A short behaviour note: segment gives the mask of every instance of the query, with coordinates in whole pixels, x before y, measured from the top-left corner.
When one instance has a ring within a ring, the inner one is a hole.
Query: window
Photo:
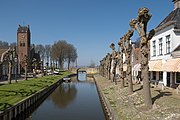
[[[176,75],[176,83],[180,83],[180,72],[177,72]]]
[[[153,50],[153,56],[156,56],[156,41],[154,40],[152,44]]]
[[[160,38],[159,41],[159,55],[162,55],[162,47],[163,43],[162,42],[162,38]]]
[[[159,81],[163,81],[163,72],[159,72]]]
[[[20,46],[22,46],[22,43],[20,41]]]
[[[23,46],[25,46],[25,43],[23,43]]]
[[[156,80],[156,72],[154,71],[151,73],[153,74],[153,78],[151,79]]]
[[[167,54],[170,53],[170,35],[166,36],[166,52]]]

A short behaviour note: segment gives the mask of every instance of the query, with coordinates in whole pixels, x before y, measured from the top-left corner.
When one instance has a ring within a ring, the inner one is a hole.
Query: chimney
[[[174,10],[178,8],[180,8],[180,0],[172,0],[173,3],[174,1]]]

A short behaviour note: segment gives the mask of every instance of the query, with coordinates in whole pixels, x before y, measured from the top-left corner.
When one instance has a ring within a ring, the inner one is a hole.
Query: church
[[[27,67],[27,71],[30,73],[32,73],[33,69],[40,69],[42,64],[41,61],[39,53],[36,53],[35,50],[34,45],[31,45],[31,34],[29,25],[27,26],[22,26],[20,24],[17,30],[17,42],[15,47],[1,47],[0,50],[0,80],[7,80],[8,73],[10,72],[12,75],[13,78],[16,74],[17,75],[19,76],[25,72],[25,67]],[[11,63],[11,67],[9,67],[10,65]]]
[[[40,68],[41,62],[39,53],[35,53],[35,50],[34,45],[31,45],[31,34],[30,30],[29,25],[27,26],[23,26],[19,25],[17,32],[17,53],[20,67],[19,65],[19,67],[22,72],[24,70],[26,65],[27,65],[27,68],[29,72],[33,72],[31,71],[33,70],[35,66],[34,62],[36,62],[36,67],[39,68]],[[34,67],[33,65],[34,63]]]

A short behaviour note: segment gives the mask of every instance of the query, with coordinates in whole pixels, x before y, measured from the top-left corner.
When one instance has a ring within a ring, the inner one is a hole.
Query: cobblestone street
[[[129,119],[134,120],[179,120],[180,118],[180,105],[179,107],[180,101],[180,94],[177,94],[176,90],[171,88],[166,88],[165,90],[161,90],[161,88],[153,86],[151,86],[152,101],[154,102],[153,107],[151,110],[146,110],[144,106],[143,91],[142,84],[134,85],[133,86],[134,93],[131,95],[128,94],[128,90],[127,87],[123,88],[120,87],[121,82],[118,82],[118,85],[114,85],[111,81],[99,75],[95,75],[95,79],[102,92],[107,99],[106,99],[109,104],[110,104],[114,115],[117,116],[119,120],[125,120]]]

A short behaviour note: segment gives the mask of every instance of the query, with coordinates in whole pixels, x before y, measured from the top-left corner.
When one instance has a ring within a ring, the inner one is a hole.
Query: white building
[[[176,55],[176,54],[180,49],[180,0],[173,0],[174,4],[174,10],[159,24],[156,28],[156,33],[150,42],[150,59],[149,63],[150,79],[153,80],[160,82],[158,83],[162,83],[166,86],[172,87],[176,87],[178,83],[179,85],[180,83],[180,56]]]

